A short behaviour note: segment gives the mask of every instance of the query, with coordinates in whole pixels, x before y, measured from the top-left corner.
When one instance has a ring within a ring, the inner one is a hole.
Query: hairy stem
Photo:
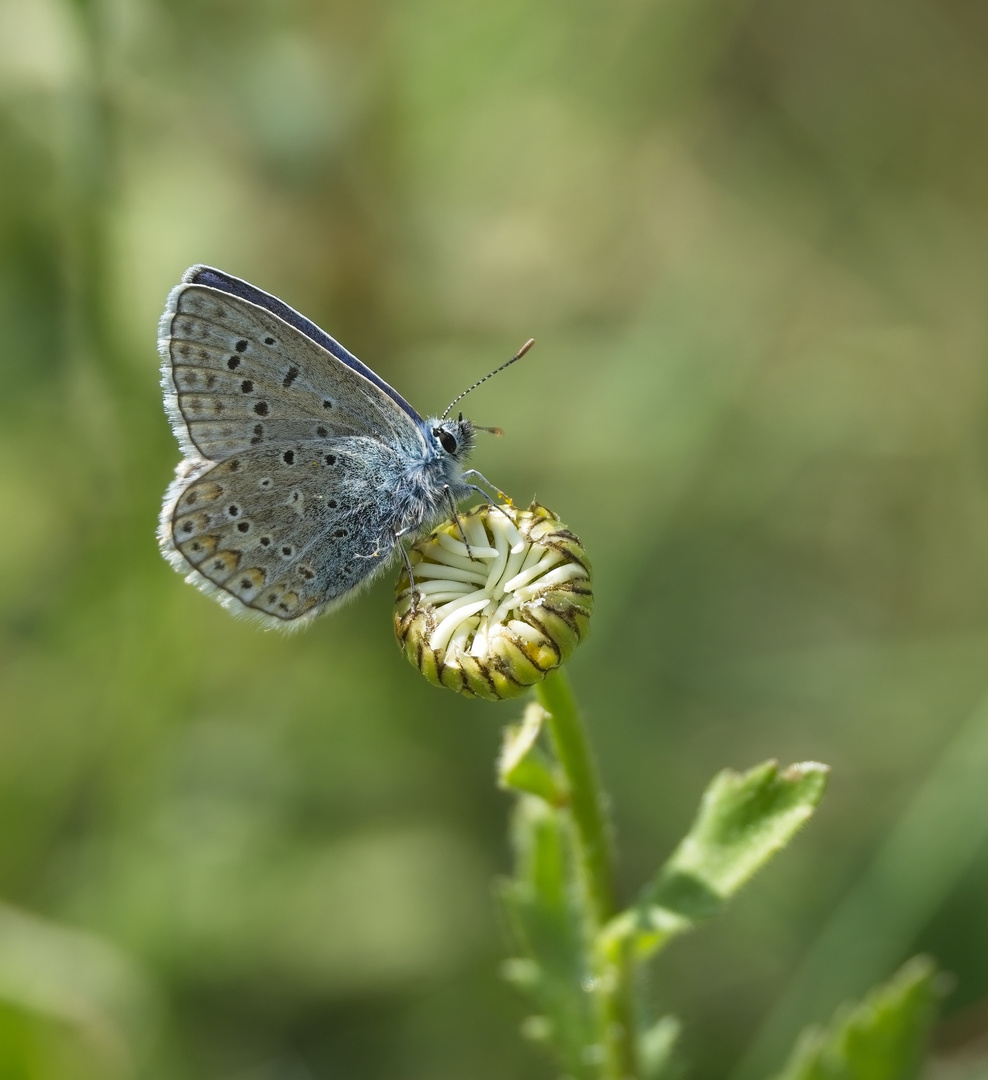
[[[569,683],[562,669],[556,669],[536,689],[537,697],[549,716],[549,727],[557,756],[566,778],[579,865],[582,873],[587,910],[588,937],[595,943],[600,929],[618,912],[614,874],[615,859],[611,832],[605,808],[605,800],[585,728]],[[604,1080],[633,1080],[638,1076],[631,999],[631,965],[625,953],[608,957],[595,947],[592,959],[596,993],[600,996],[599,1045],[601,1052],[601,1075]]]

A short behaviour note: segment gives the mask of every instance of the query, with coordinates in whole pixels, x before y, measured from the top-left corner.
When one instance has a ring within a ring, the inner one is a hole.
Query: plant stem
[[[566,777],[578,858],[584,881],[590,940],[596,942],[599,931],[618,911],[614,875],[615,858],[603,791],[597,773],[585,727],[567,678],[561,669],[556,669],[536,689],[536,695],[549,716],[548,722],[557,757]],[[600,1003],[600,1046],[603,1052],[601,1076],[609,1080],[634,1080],[638,1075],[631,1004],[631,965],[625,952],[616,957],[606,957],[594,946],[592,960]]]
[[[566,676],[561,669],[557,669],[538,685],[536,692],[540,703],[550,716],[549,722],[556,753],[568,782],[570,807],[579,839],[579,852],[595,922],[601,926],[617,912],[613,879],[613,857],[603,795],[590,749],[586,731]]]

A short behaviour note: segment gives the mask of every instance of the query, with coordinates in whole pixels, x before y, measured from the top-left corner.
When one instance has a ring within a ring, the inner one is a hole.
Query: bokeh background
[[[0,1075],[21,1080],[535,1080],[554,1074],[540,1052],[517,1037],[525,1007],[497,975],[505,947],[489,884],[508,868],[505,798],[492,783],[500,730],[519,708],[468,702],[430,688],[398,654],[390,629],[390,582],[290,639],[240,624],[165,566],[153,540],[158,507],[179,453],[161,410],[154,331],[167,293],[190,263],[210,262],[256,283],[309,314],[428,413],[536,336],[530,356],[471,396],[469,415],[506,433],[480,443],[474,463],[521,503],[537,494],[583,537],[596,566],[594,635],[570,664],[613,800],[629,897],[686,830],[705,782],[721,767],[818,758],[833,766],[833,783],[818,818],[718,923],[673,947],[652,981],[654,1005],[682,1015],[693,1077],[759,1080],[778,1067],[799,1028],[927,949],[955,976],[938,1042],[936,1076],[969,1076],[988,1024],[988,397],[988,13],[977,0],[499,0],[2,0],[0,29]]]

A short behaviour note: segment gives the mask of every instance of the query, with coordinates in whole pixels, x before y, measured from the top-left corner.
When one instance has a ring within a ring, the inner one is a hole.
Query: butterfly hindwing
[[[166,556],[203,590],[215,594],[234,611],[255,616],[269,625],[302,625],[370,579],[384,566],[394,547],[394,523],[388,514],[389,503],[375,497],[379,489],[380,466],[390,452],[373,439],[347,437],[322,443],[317,454],[311,443],[251,448],[216,464],[203,464],[176,478],[162,513],[160,537]]]

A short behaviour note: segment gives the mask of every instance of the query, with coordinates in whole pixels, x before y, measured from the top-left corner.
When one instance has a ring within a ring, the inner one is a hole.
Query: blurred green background
[[[298,637],[278,637],[237,622],[166,567],[153,539],[160,500],[179,455],[161,409],[154,330],[167,293],[190,263],[210,262],[273,292],[315,319],[428,413],[536,336],[533,353],[470,397],[469,415],[506,433],[480,443],[474,463],[522,504],[536,494],[582,536],[596,567],[595,633],[570,665],[612,797],[629,897],[683,833],[711,774],[771,757],[829,762],[834,780],[819,817],[723,920],[673,949],[650,987],[655,1006],[682,1015],[695,1078],[757,1080],[780,1064],[797,1029],[926,948],[957,978],[940,1039],[938,1075],[955,1077],[988,1028],[988,620],[988,8],[974,0],[571,0],[403,0],[2,0],[0,25],[0,1076],[30,1080],[502,1080],[553,1076],[540,1052],[516,1037],[524,1006],[496,973],[504,948],[489,881],[507,868],[506,799],[492,784],[500,728],[519,708],[469,702],[431,688],[397,653],[390,626],[390,581]]]

